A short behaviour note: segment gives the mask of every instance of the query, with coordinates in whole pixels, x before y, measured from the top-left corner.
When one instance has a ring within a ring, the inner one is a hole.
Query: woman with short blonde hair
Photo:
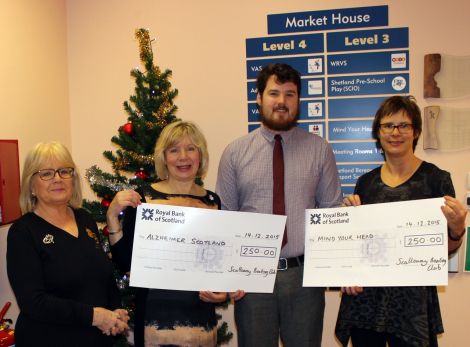
[[[204,177],[208,167],[208,156],[206,140],[196,125],[190,122],[178,121],[166,126],[157,141],[155,149],[155,166],[159,180],[136,191],[130,190],[119,192],[114,198],[108,209],[107,218],[112,255],[117,267],[123,272],[130,271],[136,216],[136,208],[141,202],[210,209],[220,209],[221,205],[219,196],[195,183],[196,177]],[[136,295],[134,342],[136,347],[165,345],[215,347],[217,342],[217,321],[215,313],[215,304],[226,300],[228,294],[208,291],[179,291],[156,289],[139,288]],[[119,219],[122,215],[122,225]]]
[[[206,141],[201,131],[194,123],[185,121],[177,121],[166,126],[163,130],[159,138],[155,148],[154,157],[156,172],[159,179],[164,180],[168,178],[168,172],[165,160],[165,150],[178,142],[182,138],[186,136],[190,138],[192,142],[198,149],[200,156],[200,164],[196,176],[202,178],[205,176],[208,170],[209,158]]]

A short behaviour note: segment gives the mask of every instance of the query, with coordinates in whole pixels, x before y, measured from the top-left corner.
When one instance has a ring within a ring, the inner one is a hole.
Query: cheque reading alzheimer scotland
[[[444,198],[418,200],[327,209],[306,210],[306,246],[303,286],[414,286],[447,285],[448,279],[447,222],[441,210]]]
[[[250,292],[258,292],[271,293],[273,290],[282,238],[286,217],[282,216],[254,213],[225,211],[175,206],[148,204],[141,204],[137,211],[132,258],[130,284],[137,287],[182,290],[234,291],[240,289]]]

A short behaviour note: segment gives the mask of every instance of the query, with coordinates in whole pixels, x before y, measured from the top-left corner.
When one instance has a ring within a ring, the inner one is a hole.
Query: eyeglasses
[[[63,179],[69,179],[73,177],[74,175],[74,168],[68,167],[66,168],[60,168],[56,170],[52,169],[46,169],[40,170],[34,173],[33,175],[38,175],[41,180],[46,181],[51,180],[55,177],[56,173]]]
[[[379,125],[380,128],[384,134],[389,134],[393,133],[394,129],[396,128],[400,134],[405,134],[410,132],[413,128],[412,124],[410,123],[401,123],[397,124],[389,123],[383,123]]]

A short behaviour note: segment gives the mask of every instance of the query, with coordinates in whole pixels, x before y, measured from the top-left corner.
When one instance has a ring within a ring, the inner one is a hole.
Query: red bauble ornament
[[[132,123],[130,122],[127,123],[122,126],[122,130],[127,134],[130,136],[132,136],[134,133],[134,128]]]
[[[111,201],[105,198],[103,200],[102,198],[101,205],[102,207],[107,208],[110,206]]]
[[[149,178],[149,175],[145,170],[141,169],[139,171],[135,172],[135,176],[143,180],[145,180]]]
[[[105,236],[109,236],[109,230],[107,224],[102,230],[103,235]]]

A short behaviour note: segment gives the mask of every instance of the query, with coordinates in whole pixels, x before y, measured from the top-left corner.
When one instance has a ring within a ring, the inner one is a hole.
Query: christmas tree
[[[162,72],[158,66],[154,65],[154,59],[149,31],[145,29],[137,29],[135,35],[139,43],[140,59],[145,71],[135,68],[130,73],[135,82],[134,94],[129,97],[129,101],[123,103],[124,109],[128,116],[126,123],[119,127],[117,136],[113,136],[111,140],[118,148],[115,152],[109,151],[103,151],[104,157],[109,160],[112,166],[113,173],[104,172],[98,166],[93,166],[86,171],[86,177],[92,189],[101,201],[84,201],[83,207],[89,211],[98,223],[106,223],[106,212],[115,194],[123,189],[134,189],[145,186],[157,181],[153,156],[155,144],[161,132],[166,125],[177,120],[175,116],[177,109],[173,102],[178,93],[177,89],[172,89],[170,81],[171,73],[168,69]],[[133,294],[128,284],[128,276],[121,277],[116,271],[116,277],[123,299],[123,305],[130,313],[132,326],[133,310]],[[218,345],[226,343],[232,338],[232,334],[228,330],[227,323],[223,321],[218,330]],[[108,230],[106,225],[101,230],[101,240],[105,251],[109,252]],[[128,342],[124,339],[116,343],[120,346],[128,346]]]
[[[138,67],[131,70],[131,77],[136,81],[135,94],[130,96],[129,100],[123,103],[124,109],[128,115],[127,122],[118,129],[118,136],[113,136],[111,141],[119,147],[114,154],[112,151],[106,151],[102,154],[111,162],[114,173],[110,174],[103,172],[96,165],[87,170],[86,177],[97,196],[101,198],[101,202],[85,202],[83,206],[90,211],[98,222],[105,222],[107,208],[114,195],[122,189],[133,189],[156,181],[154,166],[153,154],[156,141],[164,127],[177,119],[174,115],[177,109],[173,102],[178,93],[177,89],[172,89],[169,79],[172,75],[170,70],[161,72],[158,66],[154,65],[150,36],[147,29],[137,29],[135,35],[139,42],[140,54],[140,59],[146,70],[142,72]],[[106,227],[103,232],[106,234]]]

